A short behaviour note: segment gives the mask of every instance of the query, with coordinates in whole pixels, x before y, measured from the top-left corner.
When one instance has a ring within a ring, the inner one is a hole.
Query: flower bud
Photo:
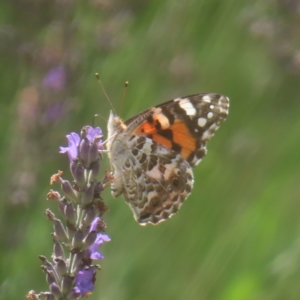
[[[89,226],[95,218],[96,216],[96,212],[94,208],[90,207],[89,207],[85,209],[86,214],[83,220],[83,224],[86,226]]]
[[[40,299],[37,294],[36,294],[34,290],[31,290],[31,292],[30,290],[26,296],[26,299],[31,300],[38,300]]]
[[[52,283],[51,285],[50,283],[50,287],[49,285],[51,293],[57,298],[61,297],[62,293],[61,295],[61,291],[59,287],[56,283]]]
[[[89,204],[93,199],[94,195],[95,181],[91,181],[89,185],[85,190],[82,195],[81,203],[83,206]]]
[[[39,296],[38,300],[41,300],[39,299],[45,298],[47,300],[55,300],[55,298],[53,294],[47,291],[48,292],[41,292],[37,295]]]
[[[40,255],[39,258],[42,261],[45,268],[45,270],[47,270],[49,272],[53,272],[54,275],[55,271],[53,264],[52,266],[52,263],[49,262],[45,256]]]
[[[60,200],[61,196],[60,196],[59,192],[55,191],[51,189],[48,193],[47,196],[47,200],[58,200],[56,201]]]
[[[53,212],[49,209],[46,209],[46,210],[45,214],[48,219],[49,220],[53,222],[55,220],[55,216]]]
[[[56,218],[54,221],[54,230],[56,234],[56,235],[59,239],[61,241],[66,243],[70,240],[69,239],[66,232],[65,228],[63,226],[62,222],[58,219]]]
[[[76,219],[77,219],[76,213],[72,202],[66,201],[68,200],[64,199],[63,200],[59,202],[59,206],[58,206],[61,213],[65,220],[67,220],[71,225],[76,223]]]
[[[96,231],[92,231],[90,232],[89,232],[84,240],[83,239],[84,244],[84,248],[86,249],[94,243],[97,237],[97,233]]]
[[[55,260],[56,262],[56,266],[57,270],[60,275],[61,276],[65,276],[67,272],[67,266],[65,260],[64,260],[60,258],[56,258]]]
[[[94,192],[97,197],[99,197],[101,193],[103,190],[103,186],[102,182],[97,182],[95,186],[95,188]]]
[[[66,219],[66,215],[65,211],[67,203],[68,203],[65,197],[59,202],[58,207],[60,212],[64,219]]]
[[[68,222],[67,221],[66,227],[69,238],[69,240],[72,240],[77,230],[75,225],[73,225]]]
[[[49,263],[49,262],[45,256],[41,255],[40,254],[39,258],[45,266],[47,263]]]
[[[77,203],[78,201],[77,197],[77,193],[73,188],[69,181],[65,180],[62,181],[61,187],[67,198],[71,200],[72,202]]]
[[[75,160],[71,165],[71,172],[77,184],[82,188],[86,185],[85,170],[81,163],[80,164],[78,160]]]
[[[66,218],[69,223],[73,225],[75,224],[77,219],[76,212],[72,203],[70,202],[68,202],[65,208],[65,212]]]
[[[88,167],[89,151],[90,147],[90,143],[88,139],[89,138],[83,137],[80,143],[79,148],[79,156],[85,167]]]
[[[46,300],[55,300],[55,296],[53,294],[49,293],[47,296]]]
[[[53,252],[56,258],[60,258],[64,259],[65,257],[64,249],[61,244],[58,240],[57,236],[54,234],[52,234],[54,244],[53,248]]]
[[[99,153],[98,151],[99,149],[97,144],[93,142],[90,146],[88,156],[88,168],[90,169],[91,164],[92,164],[98,160],[99,160]]]
[[[92,179],[96,179],[99,174],[101,165],[99,158],[98,160],[94,161],[90,166],[91,171],[91,175],[90,175]]]
[[[52,271],[48,271],[46,267],[44,266],[41,267],[46,274],[46,278],[48,285],[53,284],[51,283],[56,283],[56,278],[55,280],[54,272]]]
[[[74,284],[74,280],[75,280],[74,276],[64,276],[64,278],[62,280],[62,291],[64,295],[67,295],[72,289]]]
[[[83,230],[77,230],[77,231],[74,236],[72,242],[72,248],[75,249],[81,249],[83,241],[84,235],[82,231]]]
[[[64,173],[62,171],[58,171],[58,173],[52,175],[50,179],[50,182],[51,186],[54,182],[58,183],[61,183],[62,181],[61,175]]]
[[[75,274],[79,271],[82,266],[82,262],[83,260],[86,256],[85,251],[81,251],[81,252],[75,254],[74,259],[72,266],[72,268],[71,273]]]

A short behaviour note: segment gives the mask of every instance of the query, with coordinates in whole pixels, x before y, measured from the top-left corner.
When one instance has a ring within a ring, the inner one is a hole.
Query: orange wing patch
[[[157,127],[156,129],[155,124],[156,123],[152,122],[151,123],[147,121],[147,122],[142,123],[140,127],[134,132],[137,134],[155,134],[153,133],[157,132]]]
[[[152,136],[154,141],[164,146],[169,149],[172,149],[172,142],[171,140],[164,137],[157,133],[156,134],[152,134],[154,135]]]
[[[171,129],[173,133],[173,142],[181,146],[182,148],[180,153],[186,160],[192,152],[195,151],[196,147],[196,139],[191,135],[189,130],[184,122],[177,120],[176,120],[174,124],[169,127],[170,131]]]
[[[185,123],[179,120],[175,120],[174,124],[167,127],[161,128],[161,122],[160,117],[156,116],[153,118],[143,123],[135,132],[137,134],[142,134],[151,135],[153,140],[169,149],[177,149],[173,146],[177,144],[180,146],[180,153],[186,160],[190,155],[191,153],[195,151],[196,147],[196,140],[191,134]],[[164,134],[167,131],[171,131],[172,133],[170,136],[170,138]],[[163,123],[166,125],[166,122]]]

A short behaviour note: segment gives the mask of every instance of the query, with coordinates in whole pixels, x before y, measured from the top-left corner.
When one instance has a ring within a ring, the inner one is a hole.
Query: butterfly
[[[111,111],[108,123],[108,131],[107,150],[112,167],[114,180],[111,185],[112,194],[115,198],[122,194],[132,210],[135,218],[141,225],[152,224],[157,224],[169,218],[176,213],[193,189],[194,178],[192,168],[196,166],[206,154],[206,144],[214,134],[221,122],[225,120],[229,111],[229,98],[218,94],[207,93],[192,95],[174,99],[153,107],[142,112],[124,122]]]

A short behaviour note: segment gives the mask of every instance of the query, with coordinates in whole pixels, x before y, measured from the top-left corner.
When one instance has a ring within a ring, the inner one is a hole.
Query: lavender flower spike
[[[38,300],[46,298],[49,300],[77,300],[88,296],[93,292],[96,279],[96,271],[101,267],[93,265],[93,261],[105,258],[98,250],[101,245],[111,239],[104,232],[107,226],[102,217],[107,209],[101,196],[103,189],[103,183],[108,181],[107,171],[101,181],[97,178],[101,168],[101,162],[102,156],[99,150],[103,149],[102,140],[102,130],[98,127],[84,126],[81,131],[80,135],[73,132],[67,135],[68,147],[60,147],[60,153],[67,153],[70,161],[70,168],[73,179],[72,181],[66,180],[61,177],[63,172],[61,171],[51,176],[51,184],[54,183],[60,184],[64,195],[51,190],[48,194],[48,199],[56,200],[62,215],[62,220],[58,219],[48,208],[46,211],[46,215],[53,224],[54,228],[52,235],[54,243],[52,258],[52,262],[41,256],[43,267],[49,287],[49,291],[38,293],[31,291],[27,294],[27,299],[34,300]]]

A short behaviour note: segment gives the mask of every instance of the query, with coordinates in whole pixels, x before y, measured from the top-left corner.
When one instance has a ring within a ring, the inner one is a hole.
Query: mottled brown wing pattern
[[[175,99],[144,111],[124,123],[118,117],[111,114],[108,126],[109,130],[109,136],[112,140],[108,147],[109,152],[114,171],[115,180],[112,185],[112,192],[114,196],[123,194],[134,213],[136,220],[143,225],[149,223],[156,224],[167,219],[175,213],[190,193],[193,186],[193,178],[192,167],[198,164],[206,153],[206,144],[218,128],[221,122],[225,120],[228,114],[229,104],[229,98],[216,94],[198,94]]]
[[[149,223],[156,224],[168,218],[175,213],[176,213],[183,202],[191,192],[193,185],[193,175],[192,170],[188,163],[179,154],[172,150],[168,149],[149,138],[136,135],[130,142],[131,156],[130,154],[124,164],[123,178],[124,186],[123,194],[131,208],[137,221],[143,225]]]

